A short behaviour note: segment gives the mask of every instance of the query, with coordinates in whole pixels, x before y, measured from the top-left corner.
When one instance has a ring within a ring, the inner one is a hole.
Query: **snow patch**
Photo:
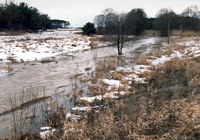
[[[66,118],[71,118],[72,120],[76,120],[80,119],[81,115],[77,115],[71,114],[69,111],[66,115]]]
[[[96,95],[98,96],[90,97],[81,97],[80,100],[83,100],[89,102],[94,102],[94,100],[102,100],[102,96],[100,95]]]
[[[44,132],[40,132],[40,134],[41,138],[45,139],[49,139],[47,138],[51,135],[53,135],[53,134],[56,130],[57,129],[53,129],[50,127],[42,127],[39,129],[44,130],[46,130]]]
[[[0,69],[0,77],[6,77],[8,73],[8,71],[3,69]]]
[[[91,107],[73,107],[72,110],[75,111],[84,111],[91,110]]]

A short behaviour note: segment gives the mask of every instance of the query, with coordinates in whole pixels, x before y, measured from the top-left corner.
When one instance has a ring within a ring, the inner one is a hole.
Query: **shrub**
[[[82,29],[84,35],[90,36],[91,35],[96,33],[95,25],[93,23],[87,22],[89,23],[86,23]]]

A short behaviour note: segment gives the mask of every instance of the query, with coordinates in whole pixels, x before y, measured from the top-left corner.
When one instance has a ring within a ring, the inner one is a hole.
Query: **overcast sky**
[[[60,19],[69,21],[71,25],[71,27],[79,27],[83,26],[86,22],[93,22],[93,19],[96,15],[101,14],[104,9],[108,8],[112,8],[117,11],[120,12],[128,12],[132,9],[137,8],[143,8],[146,13],[148,17],[155,17],[156,13],[162,8],[167,8],[171,7],[177,14],[180,14],[183,10],[192,5],[196,5],[200,6],[200,0],[14,0],[16,3],[23,2],[23,1],[27,3],[31,6],[36,7],[41,13],[49,15],[51,19]],[[0,0],[1,3],[6,1],[4,0]]]

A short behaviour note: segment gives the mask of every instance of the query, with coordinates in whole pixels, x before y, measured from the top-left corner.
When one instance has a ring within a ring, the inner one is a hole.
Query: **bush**
[[[84,35],[90,36],[91,35],[96,33],[95,25],[93,23],[87,22],[89,23],[86,23],[82,29]]]

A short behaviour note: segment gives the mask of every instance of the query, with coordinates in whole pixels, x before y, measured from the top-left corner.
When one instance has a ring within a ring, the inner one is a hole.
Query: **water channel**
[[[31,106],[29,110],[37,110],[42,108],[42,105],[53,99],[57,99],[61,105],[65,104],[64,105],[69,112],[73,105],[72,104],[67,97],[62,96],[72,91],[71,82],[70,78],[75,74],[80,73],[84,73],[86,68],[94,68],[96,60],[99,60],[110,57],[118,57],[116,47],[104,47],[102,48],[97,48],[82,52],[76,52],[68,54],[63,54],[59,56],[56,56],[55,62],[46,63],[34,62],[14,63],[9,65],[14,68],[13,72],[8,76],[0,78],[0,113],[4,112],[7,108],[8,110],[10,105],[9,101],[9,97],[13,97],[19,93],[36,92],[38,97],[45,95],[51,97]],[[137,59],[139,54],[150,51],[155,44],[156,44],[165,39],[166,38],[154,37],[142,37],[128,43],[123,49],[123,59]],[[12,118],[12,114],[7,114],[0,116],[0,138],[7,135],[11,129],[10,127]],[[42,121],[43,117],[43,113],[39,113],[35,113],[39,116],[30,120],[37,126],[38,118]],[[8,65],[7,63],[0,63],[0,68]]]

